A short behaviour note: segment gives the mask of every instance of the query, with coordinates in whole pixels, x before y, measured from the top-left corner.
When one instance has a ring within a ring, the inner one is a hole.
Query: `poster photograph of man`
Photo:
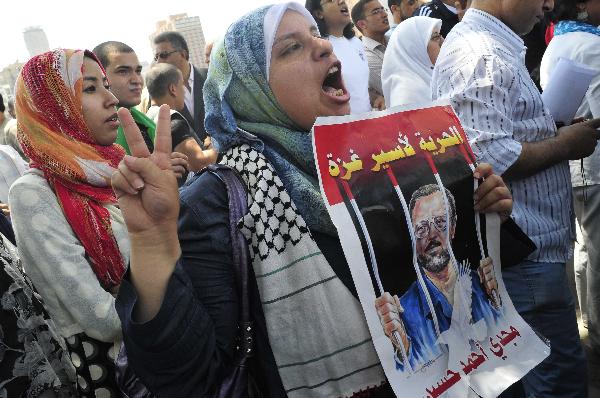
[[[399,108],[368,114],[318,119],[313,131],[313,142],[322,192],[332,219],[338,231],[375,347],[386,375],[398,396],[431,397],[465,397],[472,393],[485,397],[495,397],[548,355],[548,347],[531,329],[516,312],[502,282],[499,237],[500,225],[510,214],[480,214],[481,198],[495,178],[488,165],[477,165],[458,119],[449,104],[440,103],[420,108]]]

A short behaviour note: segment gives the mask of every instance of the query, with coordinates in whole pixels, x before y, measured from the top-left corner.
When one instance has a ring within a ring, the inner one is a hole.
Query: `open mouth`
[[[349,12],[348,6],[347,5],[343,5],[340,10],[341,13],[346,16],[350,15]]]
[[[343,99],[348,95],[343,83],[341,72],[341,63],[337,60],[328,70],[322,85],[322,89],[328,96]]]
[[[117,113],[114,113],[113,115],[105,120],[105,123],[108,123],[113,128],[117,128],[120,124]]]

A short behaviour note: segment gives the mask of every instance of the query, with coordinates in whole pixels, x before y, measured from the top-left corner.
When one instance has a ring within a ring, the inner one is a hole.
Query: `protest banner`
[[[458,118],[448,102],[437,102],[424,107],[400,108],[360,115],[318,118],[313,130],[313,143],[322,194],[333,222],[337,228],[374,344],[389,382],[398,397],[466,397],[474,393],[484,397],[495,397],[539,363],[549,354],[549,348],[516,312],[502,282],[499,246],[500,219],[494,214],[483,216],[474,211],[473,193],[479,182],[473,178],[475,159]],[[399,313],[395,330],[386,335],[375,305],[376,299],[387,295]]]

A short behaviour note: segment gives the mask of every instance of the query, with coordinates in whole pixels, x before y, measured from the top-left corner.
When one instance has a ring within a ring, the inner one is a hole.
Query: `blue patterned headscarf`
[[[564,20],[559,22],[555,25],[554,34],[556,36],[572,32],[585,32],[593,34],[600,36],[600,28],[584,22],[580,21],[568,21]]]
[[[232,147],[247,144],[260,151],[272,164],[311,230],[335,234],[334,228],[321,197],[312,147],[311,133],[297,126],[283,111],[275,98],[268,81],[269,60],[271,48],[267,49],[265,42],[272,44],[274,33],[277,29],[282,15],[287,9],[296,10],[316,24],[308,12],[299,3],[292,2],[283,4],[262,7],[246,15],[231,25],[222,41],[215,45],[211,59],[208,76],[203,89],[205,106],[205,126],[219,152],[224,153]]]

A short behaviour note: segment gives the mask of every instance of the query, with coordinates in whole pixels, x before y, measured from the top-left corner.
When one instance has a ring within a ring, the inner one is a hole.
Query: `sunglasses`
[[[158,53],[154,55],[154,61],[158,61],[159,57],[162,60],[166,59],[172,54],[178,51],[179,50],[174,50],[170,51],[165,51]]]

